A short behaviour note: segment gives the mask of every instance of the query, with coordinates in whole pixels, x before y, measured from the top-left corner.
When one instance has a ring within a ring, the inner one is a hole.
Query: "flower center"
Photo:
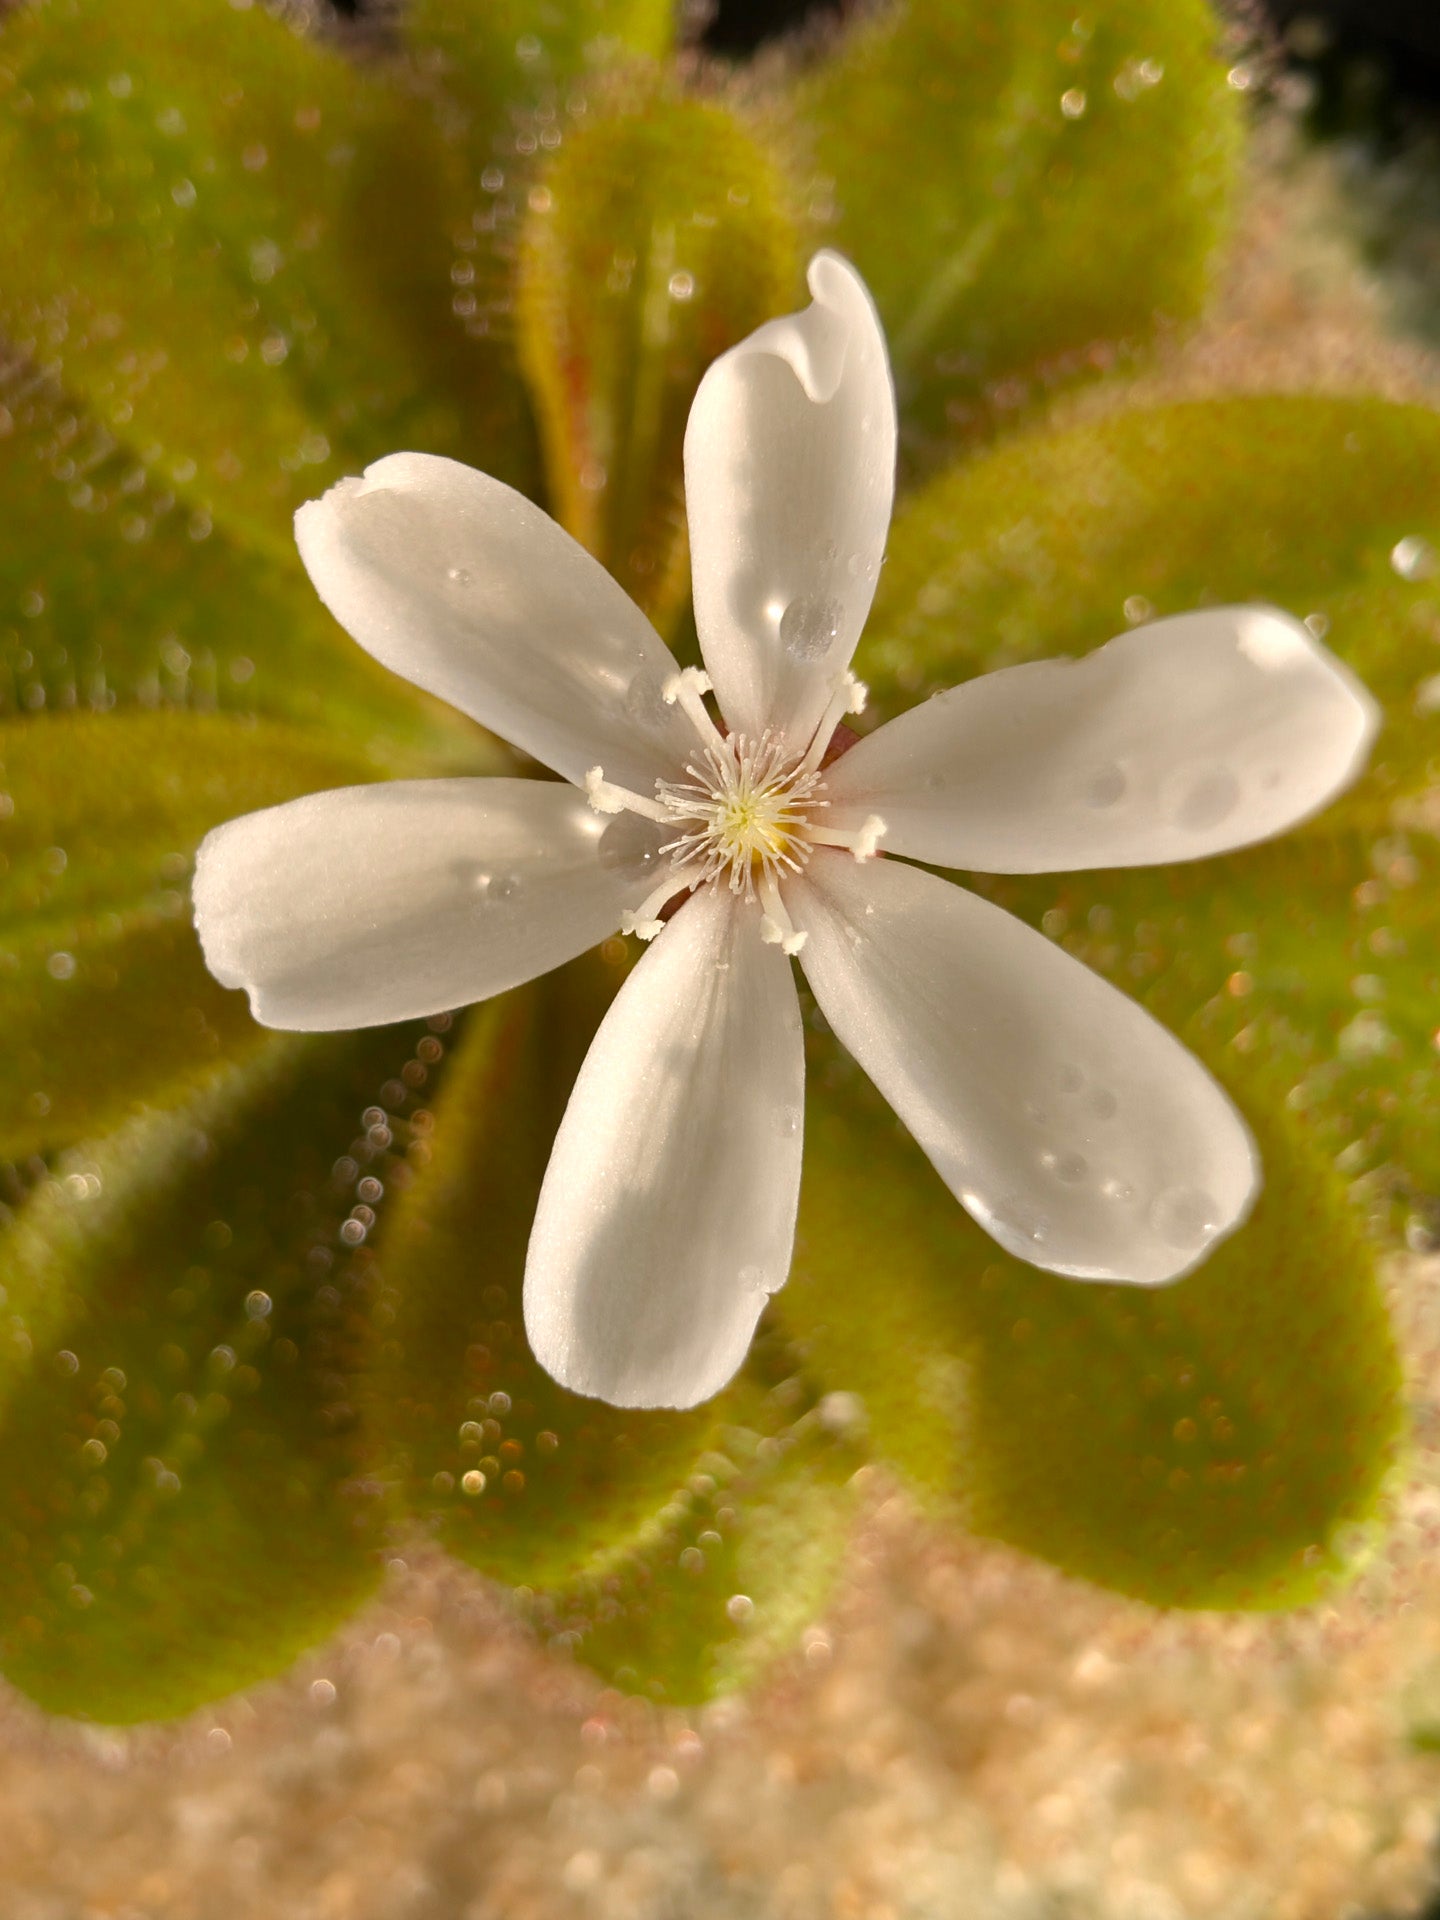
[[[687,780],[657,782],[656,797],[682,832],[662,848],[676,867],[696,866],[701,881],[724,881],[731,891],[755,898],[759,882],[799,870],[808,858],[811,809],[825,807],[820,773],[795,762],[782,742],[765,733],[755,744],[735,735],[708,746],[686,766]]]
[[[630,810],[678,831],[659,850],[671,861],[664,879],[640,907],[622,918],[622,930],[649,940],[661,929],[660,910],[678,894],[710,883],[762,905],[761,938],[798,954],[806,935],[794,929],[781,897],[781,882],[802,871],[815,844],[845,847],[860,861],[874,856],[885,823],[873,815],[857,834],[827,830],[815,816],[827,806],[820,762],[843,714],[863,710],[866,689],[847,673],[804,752],[797,755],[785,739],[768,730],[756,740],[721,733],[704,706],[703,695],[710,690],[709,678],[692,667],[679,675],[664,690],[667,703],[680,703],[696,728],[700,747],[685,766],[685,779],[657,780],[653,800],[609,783],[598,765],[587,774],[586,789],[592,807],[604,814]]]

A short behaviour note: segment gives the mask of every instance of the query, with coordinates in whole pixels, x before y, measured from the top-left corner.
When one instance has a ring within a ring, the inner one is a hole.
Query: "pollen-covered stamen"
[[[709,747],[723,747],[725,737],[716,726],[704,704],[703,696],[712,690],[711,678],[699,669],[688,667],[670,678],[662,689],[662,698],[667,705],[679,704],[695,726],[702,741]]]
[[[680,893],[693,890],[697,882],[682,872],[672,869],[663,882],[635,909],[625,911],[622,915],[620,929],[622,934],[632,934],[646,941],[654,938],[662,929],[661,909]]]
[[[787,956],[796,956],[801,951],[808,937],[806,931],[797,931],[784,905],[773,876],[765,872],[761,877],[759,884],[759,895],[764,910],[760,926],[761,940],[767,944],[780,945]]]
[[[668,824],[672,816],[658,800],[650,799],[606,780],[601,765],[589,769],[585,776],[585,792],[591,809],[603,814],[616,815],[625,811],[634,812],[661,824]]]
[[[863,712],[868,700],[868,689],[856,676],[847,672],[837,686],[813,736],[808,750],[801,764],[804,770],[813,771],[819,768],[837,727],[846,714],[858,715]]]
[[[857,862],[863,862],[874,857],[878,851],[879,842],[887,830],[886,822],[880,815],[870,814],[858,830],[846,831],[824,828],[812,828],[810,838],[814,843],[842,848],[851,852]]]

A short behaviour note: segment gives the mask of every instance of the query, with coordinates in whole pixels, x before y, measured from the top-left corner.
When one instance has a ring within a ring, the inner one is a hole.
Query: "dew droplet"
[[[802,1112],[798,1106],[787,1106],[780,1109],[777,1120],[778,1130],[783,1138],[792,1138],[800,1133],[802,1122]]]
[[[447,579],[455,585],[463,587],[471,583],[472,575],[468,570],[460,567],[452,567],[447,570]]]
[[[1056,1177],[1067,1184],[1075,1184],[1082,1180],[1088,1171],[1088,1163],[1082,1155],[1070,1153],[1059,1157],[1055,1169]]]
[[[1088,779],[1084,791],[1085,803],[1094,809],[1105,809],[1115,806],[1124,796],[1127,786],[1126,776],[1118,765],[1110,764],[1095,770]]]
[[[1393,570],[1403,579],[1414,582],[1431,577],[1436,570],[1436,554],[1429,542],[1418,536],[1406,536],[1397,542],[1391,551],[1390,559]]]
[[[1108,1119],[1114,1117],[1118,1108],[1117,1096],[1110,1089],[1098,1088],[1091,1093],[1088,1102],[1089,1111],[1098,1119]]]
[[[500,901],[509,901],[515,899],[522,890],[522,882],[518,875],[511,873],[497,876],[492,880],[489,890],[489,898]]]
[[[1217,825],[1233,812],[1241,796],[1240,783],[1232,771],[1217,765],[1199,771],[1189,778],[1174,807],[1174,820],[1182,827],[1193,830],[1203,830]]]
[[[598,858],[600,866],[608,871],[629,870],[640,876],[658,859],[658,848],[663,836],[657,830],[655,824],[633,813],[626,812],[612,817],[601,832],[598,844]]]
[[[1149,1221],[1152,1229],[1167,1245],[1184,1252],[1199,1250],[1210,1237],[1218,1223],[1219,1208],[1212,1196],[1197,1188],[1173,1187],[1162,1190],[1153,1201],[1149,1210]]]
[[[779,634],[782,644],[794,659],[807,662],[819,660],[828,652],[839,634],[845,609],[839,600],[820,596],[803,596],[789,602],[779,619]]]
[[[1134,1189],[1126,1183],[1112,1177],[1102,1183],[1100,1189],[1102,1196],[1118,1203],[1130,1202],[1134,1197]]]

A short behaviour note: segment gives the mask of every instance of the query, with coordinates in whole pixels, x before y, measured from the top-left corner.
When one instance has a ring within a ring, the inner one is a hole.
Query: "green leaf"
[[[300,37],[265,10],[174,0],[159,31],[142,0],[34,0],[0,25],[1,326],[29,357],[61,377],[110,432],[133,447],[154,486],[277,545],[288,545],[290,512],[339,474],[401,447],[464,455],[509,479],[525,479],[521,405],[506,351],[458,283],[490,244],[459,155],[441,140],[423,103],[377,73],[360,72],[334,49]]]
[[[546,168],[524,230],[518,291],[519,349],[540,420],[551,497],[557,516],[662,624],[668,623],[688,590],[681,453],[686,421],[699,378],[713,359],[784,306],[796,304],[799,281],[795,239],[777,175],[751,135],[731,112],[712,102],[637,91],[604,116],[590,115]]]
[[[1009,6],[955,6],[952,0],[898,0],[872,15],[863,9],[837,52],[800,84],[796,105],[813,132],[816,207],[835,218],[827,232],[865,274],[885,319],[906,418],[924,436],[973,428],[989,410],[1011,408],[1042,385],[1112,365],[1118,349],[1147,341],[1163,323],[1190,317],[1204,300],[1210,258],[1225,229],[1241,144],[1239,106],[1216,55],[1220,24],[1206,0],[1103,0],[1078,15],[1070,0],[1028,0]]]
[[[1086,652],[1132,621],[1217,603],[1265,599],[1305,618],[1357,672],[1387,709],[1369,776],[1341,808],[1373,809],[1379,797],[1420,790],[1440,774],[1440,723],[1434,703],[1440,659],[1440,416],[1423,408],[1367,400],[1257,395],[1126,411],[1060,432],[1031,431],[952,470],[913,497],[896,519],[860,668],[882,708],[905,706],[935,686],[1036,656]]]
[[[0,1155],[21,1156],[47,1144],[109,1129],[145,1101],[173,1100],[261,1038],[242,995],[221,988],[206,971],[191,924],[188,885],[194,848],[207,829],[225,819],[311,790],[367,779],[372,769],[298,730],[214,715],[132,714],[123,718],[74,713],[0,724],[0,1027],[9,1036],[0,1072]]]
[[[409,0],[403,19],[406,38],[430,67],[437,64],[450,96],[467,112],[472,152],[480,164],[505,162],[512,169],[537,150],[539,132],[563,127],[584,108],[583,81],[626,59],[664,60],[673,47],[677,10],[673,0]]]
[[[1272,1607],[1312,1601],[1353,1559],[1396,1447],[1402,1420],[1400,1372],[1370,1249],[1334,1166],[1282,1104],[1251,1104],[1209,1028],[1195,1021],[1182,1034],[1240,1095],[1263,1155],[1266,1185],[1252,1220],[1199,1270],[1172,1287],[1154,1290],[1068,1281],[1011,1260],[966,1216],[857,1069],[824,1046],[807,1123],[807,1163],[795,1273],[775,1302],[781,1322],[805,1346],[816,1378],[862,1398],[876,1451],[948,1504],[966,1526],[1157,1605]]]
[[[763,1394],[753,1382],[754,1359],[745,1378],[718,1402],[721,1424],[712,1447],[624,1560],[552,1592],[518,1594],[521,1612],[555,1647],[571,1650],[591,1668],[628,1691],[679,1704],[694,1705],[749,1684],[795,1643],[832,1596],[856,1511],[858,1455],[813,1412],[793,1416],[794,1377]]]
[[[374,1584],[386,1512],[356,1423],[351,1375],[365,1331],[363,1217],[351,1212],[357,1171],[393,1179],[386,1150],[405,1127],[386,1112],[409,1097],[400,1078],[415,1036],[407,1028],[321,1041],[270,1040],[264,1054],[183,1113],[139,1123],[97,1149],[70,1154],[17,1214],[0,1257],[7,1287],[0,1336],[0,1441],[9,1464],[0,1502],[0,1666],[13,1682],[50,1710],[117,1722],[176,1714],[279,1670],[337,1623]]]
[[[378,1247],[383,1283],[376,1306],[378,1334],[373,1417],[397,1461],[408,1498],[451,1550],[484,1573],[514,1583],[552,1585],[617,1552],[686,1479],[716,1426],[713,1408],[681,1413],[622,1410],[569,1393],[538,1367],[525,1336],[520,1300],[525,1254],[544,1167],[579,1061],[618,978],[615,966],[592,960],[471,1012],[434,1113],[434,1130],[420,1145],[421,1171],[388,1213]],[[437,1036],[428,1044],[437,1057],[445,1042]]]

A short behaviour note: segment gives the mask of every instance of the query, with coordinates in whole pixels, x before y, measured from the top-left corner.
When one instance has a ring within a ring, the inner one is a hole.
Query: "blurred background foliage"
[[[751,63],[743,8],[707,21],[661,0],[411,0],[358,21],[234,0],[33,0],[0,13],[0,1434],[0,1669],[46,1707],[116,1722],[173,1714],[274,1671],[344,1618],[417,1529],[507,1588],[537,1631],[629,1689],[682,1702],[745,1683],[825,1601],[866,1460],[895,1472],[932,1513],[1156,1604],[1272,1608],[1313,1600],[1371,1549],[1404,1435],[1400,1372],[1376,1271],[1387,1248],[1439,1238],[1435,777],[1440,766],[1440,421],[1419,406],[1295,395],[1141,406],[1127,380],[1199,315],[1223,257],[1244,156],[1252,35],[1201,0],[893,0],[810,24]],[[807,1158],[795,1271],[736,1385],[689,1415],[620,1413],[556,1388],[526,1350],[518,1293],[533,1198],[576,1062],[632,957],[625,943],[483,1008],[363,1035],[300,1039],[263,1032],[202,968],[186,905],[194,845],[220,819],[315,788],[406,773],[510,770],[510,751],[372,665],[320,608],[292,550],[290,514],[338,476],[402,446],[459,456],[528,490],[605,560],[681,650],[691,646],[679,442],[705,364],[768,315],[798,306],[813,247],[843,247],[877,293],[902,402],[902,495],[861,669],[883,716],[942,684],[1210,601],[1268,598],[1307,620],[1376,690],[1388,719],[1366,780],[1318,821],[1276,846],[1172,871],[976,883],[1150,1005],[1230,1086],[1264,1145],[1268,1188],[1254,1223],[1177,1289],[1082,1288],[1011,1262],[976,1230],[813,1014]]]

